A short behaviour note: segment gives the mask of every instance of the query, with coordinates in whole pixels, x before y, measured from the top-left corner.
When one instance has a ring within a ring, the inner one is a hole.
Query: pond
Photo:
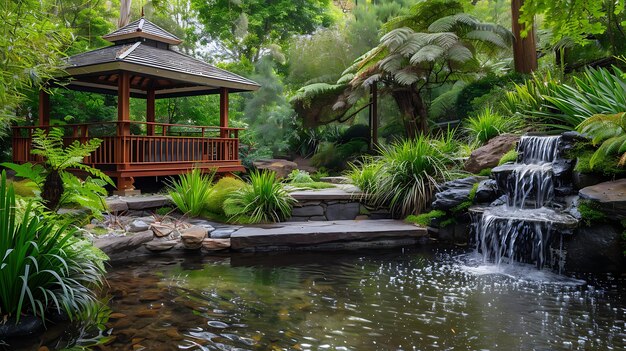
[[[260,255],[238,255],[219,257],[157,258],[128,263],[111,269],[108,279],[113,298],[110,305],[114,314],[110,322],[116,340],[107,346],[107,350],[330,350],[469,350],[625,349],[626,343],[626,288],[621,279],[609,276],[587,278],[589,283],[524,266],[485,266],[480,259],[464,252],[426,249],[396,249],[392,250],[313,253],[279,253]]]

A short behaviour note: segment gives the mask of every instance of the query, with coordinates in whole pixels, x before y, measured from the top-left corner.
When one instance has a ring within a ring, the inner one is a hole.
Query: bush
[[[405,222],[417,224],[423,226],[429,226],[433,219],[437,219],[446,215],[445,211],[439,210],[433,210],[429,212],[417,215],[410,215],[405,218]]]
[[[17,324],[23,314],[35,315],[45,322],[46,316],[51,310],[61,313],[66,313],[72,320],[99,302],[94,290],[99,288],[103,280],[105,255],[88,243],[74,238],[75,230],[66,225],[57,226],[57,221],[37,213],[35,203],[29,202],[21,213],[16,210],[16,201],[13,188],[6,183],[6,175],[3,171],[0,182],[0,317],[14,317]]]
[[[292,207],[295,201],[284,188],[273,172],[259,172],[255,171],[250,174],[250,184],[232,193],[225,201],[223,207],[224,213],[229,217],[231,221],[243,223],[258,223],[279,222],[289,217],[291,214]]]
[[[171,179],[167,185],[169,194],[173,202],[183,214],[194,217],[200,216],[206,209],[213,191],[212,181],[215,173],[214,171],[208,174],[203,174],[201,169],[195,168],[189,173],[180,175],[178,179]]]
[[[349,128],[342,132],[339,140],[339,144],[345,144],[351,141],[356,140],[360,140],[366,143],[369,143],[370,137],[370,130],[369,126],[362,124],[356,124],[349,127]]]
[[[447,180],[453,175],[447,166],[452,163],[451,158],[434,145],[433,141],[424,135],[420,135],[414,139],[404,141],[381,149],[381,155],[367,159],[361,164],[361,168],[355,165],[348,175],[357,186],[361,187],[370,202],[378,206],[387,206],[395,217],[406,217],[411,214],[419,213],[430,204],[433,194],[439,183]]]
[[[287,181],[291,183],[301,183],[299,184],[308,183],[313,183],[314,181],[310,175],[307,171],[299,170],[300,169],[295,169],[287,176]]]
[[[511,118],[506,118],[499,114],[494,112],[491,108],[487,108],[476,115],[465,120],[464,127],[468,135],[470,140],[474,140],[481,144],[485,144],[492,138],[517,127]]]
[[[456,110],[459,118],[463,119],[468,116],[474,114],[477,106],[484,106],[490,104],[477,103],[477,101],[487,99],[496,104],[498,101],[491,98],[491,96],[500,94],[500,91],[514,83],[523,83],[524,79],[524,76],[518,73],[511,73],[502,76],[498,76],[491,74],[468,84],[459,93],[456,104]]]
[[[247,186],[245,182],[238,178],[232,177],[222,177],[213,187],[213,191],[206,204],[206,210],[212,213],[220,215],[224,215],[223,205],[226,200],[232,193],[241,189]]]

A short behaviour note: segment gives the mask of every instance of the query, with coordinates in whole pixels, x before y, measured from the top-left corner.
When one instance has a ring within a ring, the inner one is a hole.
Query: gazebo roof
[[[121,70],[131,72],[131,96],[136,97],[145,97],[147,90],[153,89],[157,98],[200,95],[219,93],[220,88],[228,88],[230,92],[252,91],[258,89],[259,85],[253,81],[176,51],[171,46],[182,42],[177,37],[145,19],[143,18],[102,37],[114,43],[114,45],[72,56],[67,59],[68,65],[65,70],[71,78],[68,88],[78,90],[116,94],[118,84],[117,79]]]

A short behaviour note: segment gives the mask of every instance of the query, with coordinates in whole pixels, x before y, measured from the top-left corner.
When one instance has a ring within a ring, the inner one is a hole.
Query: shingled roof
[[[141,18],[103,37],[116,45],[114,45],[72,56],[67,59],[68,65],[65,70],[72,78],[68,87],[72,89],[107,93],[113,93],[117,88],[117,74],[121,71],[128,71],[135,77],[141,77],[131,83],[131,91],[134,97],[144,97],[148,88],[155,89],[156,98],[199,95],[218,93],[221,88],[227,88],[232,92],[257,90],[260,86],[253,81],[174,50],[170,47],[181,42],[177,37],[145,19]]]
[[[174,35],[168,32],[151,22],[142,17],[117,30],[102,37],[104,39],[114,43],[120,41],[135,38],[141,38],[141,37],[155,40],[174,45],[179,45],[182,41]]]

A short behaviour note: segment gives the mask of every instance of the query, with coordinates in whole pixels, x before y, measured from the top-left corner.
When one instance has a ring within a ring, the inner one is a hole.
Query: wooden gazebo
[[[66,129],[66,142],[77,140],[85,141],[95,136],[103,140],[100,148],[84,161],[88,164],[98,168],[117,180],[117,192],[123,194],[133,191],[134,177],[174,175],[187,172],[193,168],[215,169],[219,172],[230,172],[243,170],[238,154],[239,144],[237,128],[228,128],[228,94],[234,92],[253,91],[259,88],[258,84],[250,80],[175,51],[172,47],[181,43],[179,39],[143,17],[103,37],[114,45],[70,57],[65,72],[66,88],[81,91],[117,95],[118,120],[109,122],[59,126]],[[155,123],[155,99],[202,95],[220,94],[220,127]],[[46,130],[50,128],[50,99],[46,92],[40,91],[38,126],[18,126],[13,128],[13,160],[18,163],[33,162],[37,159],[31,154],[32,132],[38,128]],[[146,122],[130,121],[130,97],[146,99]]]

